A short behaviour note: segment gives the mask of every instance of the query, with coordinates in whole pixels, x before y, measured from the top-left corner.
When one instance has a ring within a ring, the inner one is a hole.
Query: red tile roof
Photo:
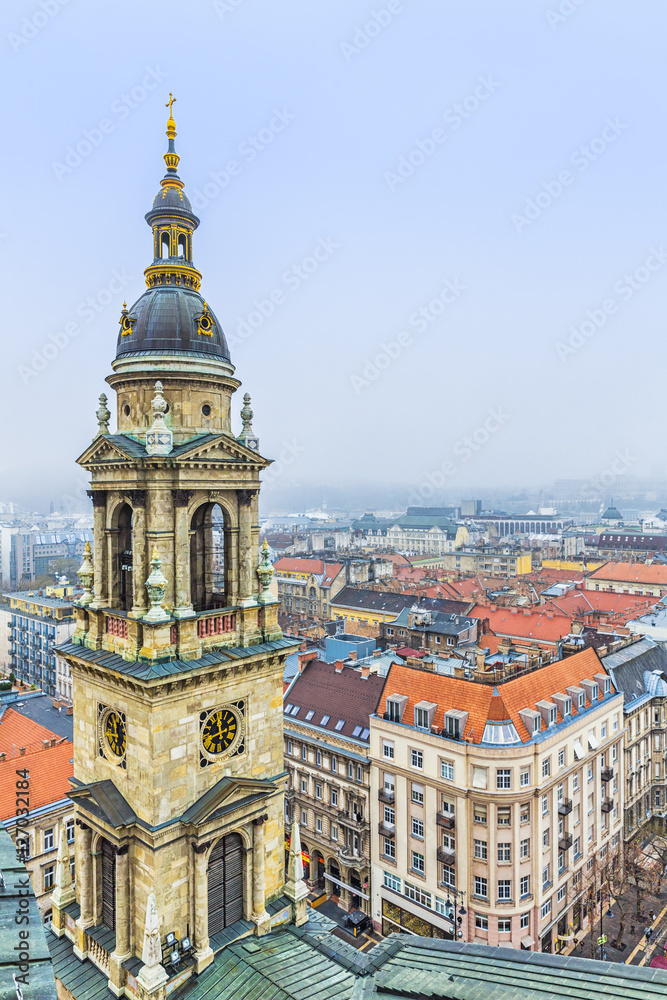
[[[626,621],[654,606],[658,598],[639,595],[577,589],[570,591],[562,597],[547,600],[543,606],[545,610],[571,617],[598,613],[614,615],[617,620],[619,616],[624,616]]]
[[[73,775],[73,744],[66,739],[54,746],[27,753],[23,756],[11,757],[0,763],[0,821],[16,816],[17,802],[17,769],[27,769],[29,773],[29,807],[31,811],[63,799],[68,796],[71,785],[68,779]]]
[[[650,565],[643,563],[617,562],[608,562],[593,572],[588,579],[592,581],[599,580],[608,580],[616,582],[627,582],[631,584],[650,584],[662,586],[667,586],[667,565],[654,563]]]
[[[25,748],[29,752],[41,749],[44,740],[62,739],[53,732],[23,715],[8,707],[0,718],[0,753],[5,753],[10,757],[18,754],[20,748]]]
[[[304,573],[312,574],[317,576],[324,575],[321,586],[329,587],[343,568],[342,564],[332,563],[326,563],[322,560],[303,559],[297,558],[282,557],[273,564],[275,572]]]
[[[571,618],[551,611],[537,611],[532,608],[498,608],[494,611],[490,606],[476,605],[469,614],[480,619],[488,619],[490,629],[495,635],[521,639],[529,639],[538,643],[543,642],[555,646],[560,639],[571,631]],[[484,634],[479,639],[480,645],[484,646]]]
[[[527,742],[530,736],[518,712],[526,708],[535,709],[537,701],[550,700],[555,693],[564,692],[568,686],[579,686],[582,679],[593,679],[594,674],[606,673],[594,649],[588,648],[579,653],[532,671],[497,686],[445,676],[418,668],[393,664],[389,671],[377,711],[379,715],[386,711],[386,698],[396,694],[408,696],[403,717],[409,725],[414,716],[414,706],[423,700],[437,705],[434,725],[441,729],[444,725],[444,713],[452,709],[469,713],[464,736],[468,742],[481,743],[486,722],[509,720],[513,723],[522,741]],[[573,702],[572,713],[576,718],[577,710]],[[556,720],[563,721],[559,712]],[[591,707],[587,698],[586,707]]]

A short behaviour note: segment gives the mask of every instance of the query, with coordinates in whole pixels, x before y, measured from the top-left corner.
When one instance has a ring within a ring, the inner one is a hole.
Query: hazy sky
[[[0,497],[60,503],[84,483],[74,461],[96,431],[95,408],[114,354],[121,306],[140,297],[151,252],[150,232],[144,220],[163,174],[167,92],[174,91],[181,175],[201,221],[193,247],[204,294],[228,333],[237,374],[252,397],[261,451],[282,460],[275,484],[404,482],[407,493],[434,479],[453,492],[477,484],[529,484],[561,477],[596,477],[612,467],[638,475],[663,473],[663,449],[654,445],[664,423],[664,305],[667,296],[665,114],[667,10],[662,0],[450,0],[133,0],[10,0],[0,7],[3,173],[0,260],[3,274],[2,323]]]

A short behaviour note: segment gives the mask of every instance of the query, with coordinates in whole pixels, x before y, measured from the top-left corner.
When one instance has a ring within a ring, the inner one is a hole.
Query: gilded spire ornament
[[[98,424],[98,434],[109,434],[109,421],[111,417],[111,413],[107,407],[107,401],[108,397],[105,393],[101,393],[98,400],[100,405],[96,413]]]
[[[93,591],[94,569],[92,559],[92,552],[90,542],[86,541],[84,548],[84,555],[82,564],[77,573],[83,589],[83,593],[77,603],[80,607],[87,607],[93,600]]]

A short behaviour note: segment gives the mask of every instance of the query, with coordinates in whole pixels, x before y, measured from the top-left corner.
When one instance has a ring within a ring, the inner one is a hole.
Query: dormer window
[[[437,705],[423,701],[414,706],[414,721],[415,727],[430,732]]]
[[[584,690],[591,704],[591,705],[598,699],[599,691],[599,686],[597,682],[589,679],[585,679],[581,681],[581,686]]]
[[[456,710],[451,710],[445,713],[444,718],[445,728],[445,735],[449,738],[458,740],[462,739],[469,713]]]
[[[553,695],[553,700],[557,706],[562,718],[565,719],[572,715],[572,700],[570,696],[559,692]]]
[[[552,701],[541,700],[535,704],[545,724],[548,727],[555,725],[557,721],[557,707]]]
[[[395,694],[386,700],[386,712],[388,720],[394,722],[401,723],[408,697]]]
[[[611,692],[611,680],[607,674],[594,674],[594,680],[599,684],[599,689],[602,693],[602,697],[608,696]]]
[[[520,710],[519,714],[531,738],[539,734],[541,730],[541,724],[542,718],[539,712],[534,711],[536,710],[525,708],[527,709]]]

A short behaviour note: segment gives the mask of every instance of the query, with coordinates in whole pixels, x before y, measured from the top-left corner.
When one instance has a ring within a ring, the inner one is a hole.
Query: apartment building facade
[[[621,777],[625,786],[624,807],[624,838],[629,841],[651,818],[667,818],[667,651],[664,646],[647,637],[642,637],[601,658],[605,668],[610,673],[614,685],[624,696],[624,725],[625,737]]]
[[[623,734],[623,701],[592,648],[574,656],[536,669],[510,681],[464,680],[462,668],[456,676],[444,676],[408,666],[393,666],[388,673],[380,703],[370,725],[373,893],[372,913],[376,928],[386,934],[397,930],[480,943],[551,952],[568,949],[576,933],[587,927],[586,876],[596,859],[618,848],[622,832],[624,786],[619,776]]]
[[[75,628],[73,587],[72,593],[64,598],[48,595],[37,590],[3,594],[10,606],[2,612],[8,634],[8,652],[6,668],[27,685],[34,684],[48,695],[56,695],[66,678],[58,674],[55,647],[69,638]],[[71,679],[67,678],[71,697]]]
[[[285,765],[290,774],[286,793],[286,825],[296,818],[300,825],[306,880],[312,891],[336,897],[346,910],[359,909],[370,915],[370,800],[369,717],[375,712],[383,685],[383,679],[370,671],[370,666],[354,669],[343,665],[343,660],[333,664],[310,660],[284,694]]]
[[[283,557],[275,562],[273,566],[278,596],[284,611],[326,620],[330,617],[330,601],[345,587],[346,581],[345,567],[340,563],[330,563],[323,560],[288,557]]]

